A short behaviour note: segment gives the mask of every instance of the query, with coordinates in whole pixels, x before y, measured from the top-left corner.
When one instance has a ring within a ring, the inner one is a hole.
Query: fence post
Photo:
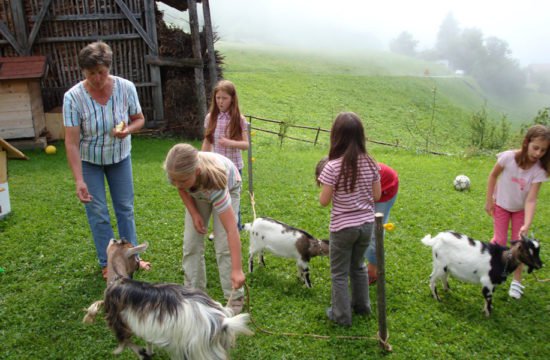
[[[377,270],[377,300],[378,322],[378,331],[379,343],[382,348],[388,351],[391,351],[391,345],[387,342],[388,334],[386,318],[386,307],[385,284],[385,270],[384,247],[384,236],[383,217],[383,213],[375,213],[375,226],[376,248]]]
[[[285,124],[283,120],[280,124],[279,134],[278,135],[280,139],[280,148],[282,148],[284,138],[285,132],[286,134],[285,128]]]
[[[316,136],[314,142],[314,146],[318,145],[317,144],[318,139],[320,131],[321,128],[319,126],[316,133]]]
[[[248,185],[249,193],[253,195],[253,181],[252,160],[252,136],[251,132],[252,128],[252,118],[253,117],[249,116],[248,131],[248,140],[249,144],[248,153]]]

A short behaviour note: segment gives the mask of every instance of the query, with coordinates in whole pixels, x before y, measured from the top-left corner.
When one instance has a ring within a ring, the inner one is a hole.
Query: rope
[[[255,207],[255,201],[253,192],[250,192],[249,190],[250,201],[253,213],[253,219],[254,221],[257,217]]]
[[[377,340],[382,348],[387,351],[391,353],[392,348],[388,341],[389,337],[389,332],[388,332],[385,340],[381,338],[378,331],[375,337],[357,336],[333,336],[313,334],[308,333],[302,334],[287,332],[277,332],[266,329],[260,326],[253,318],[250,303],[250,290],[247,283],[245,283],[246,306],[250,315],[250,321],[258,331],[271,335],[280,336],[287,336],[308,337],[318,339],[323,339],[328,340],[333,339],[356,340]],[[234,291],[232,291],[228,303],[230,302]]]
[[[532,273],[535,278],[536,281],[539,282],[549,282],[550,280],[550,278],[542,279],[538,279],[538,278],[534,272]]]

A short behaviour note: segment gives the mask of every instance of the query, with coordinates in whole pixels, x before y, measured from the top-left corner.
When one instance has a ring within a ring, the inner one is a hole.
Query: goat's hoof
[[[139,351],[140,358],[143,360],[152,360],[153,353],[149,354],[145,348],[141,348]]]
[[[113,350],[113,354],[116,355],[117,355],[121,354],[125,347],[124,345],[120,344],[118,347]]]

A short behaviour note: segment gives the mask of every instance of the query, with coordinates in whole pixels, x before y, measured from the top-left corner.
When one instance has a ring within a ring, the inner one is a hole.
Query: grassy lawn
[[[495,291],[493,316],[487,320],[482,313],[481,287],[451,280],[451,292],[443,294],[442,304],[432,300],[428,286],[428,277],[431,270],[431,251],[419,242],[425,234],[451,229],[463,232],[475,238],[486,240],[492,235],[491,219],[483,212],[486,178],[493,163],[493,157],[441,157],[370,146],[371,154],[399,170],[401,189],[391,217],[397,228],[386,237],[387,315],[393,353],[385,356],[374,339],[377,329],[376,314],[368,318],[354,317],[352,328],[336,327],[325,318],[324,311],[330,301],[330,274],[328,258],[314,258],[311,263],[312,290],[305,288],[297,278],[295,264],[291,261],[266,255],[267,268],[258,267],[246,278],[250,288],[252,317],[260,326],[274,332],[306,333],[331,336],[330,340],[270,335],[257,331],[253,337],[240,337],[232,353],[233,359],[277,359],[436,358],[549,358],[548,330],[550,292],[547,283],[536,282],[532,275],[525,276],[526,294],[519,302],[507,297],[508,282]],[[83,308],[101,298],[105,285],[101,277],[84,212],[74,194],[74,185],[66,163],[63,145],[58,144],[58,152],[55,156],[29,151],[30,161],[9,161],[12,213],[0,223],[0,295],[0,359],[109,359],[117,343],[101,317],[92,325],[82,325]],[[254,181],[257,215],[272,217],[304,229],[319,237],[328,237],[329,210],[318,205],[313,173],[315,164],[327,148],[288,142],[279,148],[273,139],[257,133],[254,138]],[[136,191],[136,216],[139,241],[149,241],[150,247],[145,255],[153,264],[153,271],[137,274],[140,280],[182,282],[181,259],[183,224],[183,207],[174,188],[168,185],[161,168],[165,153],[177,140],[134,138],[133,160]],[[549,251],[543,242],[549,231],[550,187],[543,186],[533,230],[543,241],[541,256],[546,261]],[[207,245],[208,293],[216,300],[223,301],[212,246]],[[472,180],[471,192],[459,193],[452,188],[452,181],[458,173],[466,173]],[[243,191],[242,204],[244,221],[251,221],[253,216],[248,195]],[[243,261],[247,259],[248,237],[243,233]],[[365,336],[364,340],[344,340],[337,336]],[[135,356],[128,349],[118,359],[131,359]],[[376,287],[371,287],[371,300],[376,307]],[[539,278],[549,278],[548,269],[538,271]],[[160,352],[156,358],[165,359],[167,354]]]
[[[323,57],[304,52],[240,47],[220,44],[226,59],[225,77],[237,85],[241,108],[246,114],[328,129],[338,111],[355,111],[362,117],[369,139],[401,143],[410,151],[368,144],[371,155],[398,170],[401,188],[390,218],[397,228],[386,236],[387,317],[393,353],[384,354],[375,340],[377,329],[376,311],[370,318],[354,317],[352,328],[340,328],[327,321],[324,312],[330,301],[330,272],[328,258],[314,258],[310,263],[313,288],[308,290],[297,278],[295,263],[266,254],[267,268],[258,267],[246,277],[250,289],[252,317],[257,324],[276,333],[313,334],[329,336],[330,340],[307,337],[270,335],[256,329],[254,337],[240,337],[231,353],[233,359],[349,359],[379,358],[412,359],[550,359],[548,324],[550,320],[550,286],[525,273],[525,296],[517,302],[506,295],[510,281],[495,290],[493,317],[485,319],[480,286],[450,281],[452,291],[442,294],[441,304],[432,299],[427,281],[431,270],[431,250],[419,242],[425,234],[452,229],[484,241],[492,237],[492,221],[483,210],[487,177],[495,161],[495,156],[464,156],[470,144],[468,119],[484,102],[484,96],[470,79],[431,78],[422,76],[427,64],[379,54],[339,54]],[[82,325],[83,309],[102,297],[104,286],[83,207],[77,200],[63,145],[59,142],[56,156],[37,151],[25,151],[30,161],[9,160],[9,178],[12,212],[0,224],[0,359],[109,359],[117,341],[100,316],[94,325]],[[326,133],[318,146],[289,141],[280,146],[276,137],[258,131],[253,138],[255,209],[258,216],[269,216],[305,230],[321,238],[328,238],[329,209],[320,207],[313,174],[316,162],[328,152]],[[136,137],[132,140],[138,240],[151,245],[143,257],[153,263],[153,270],[136,274],[137,279],[154,282],[184,282],[181,267],[184,208],[175,189],[168,184],[161,166],[168,149],[179,140]],[[518,115],[510,118],[515,124],[530,120],[549,98],[537,95],[511,102],[489,100],[489,112],[496,119],[513,107]],[[532,229],[542,242],[541,259],[548,262],[550,251],[545,241],[550,233],[550,184],[541,189],[538,209]],[[208,294],[218,301],[223,302],[212,245],[207,241]],[[457,174],[467,174],[472,182],[471,192],[455,192],[451,183]],[[241,202],[244,222],[254,220],[245,178]],[[429,149],[456,154],[452,156],[427,155],[421,151],[429,134]],[[243,264],[246,268],[249,236],[243,233]],[[447,75],[444,69],[430,66],[431,75]],[[538,272],[538,278],[550,278],[547,266]],[[117,359],[135,359],[134,354],[127,350]],[[376,307],[376,287],[371,287],[370,299]],[[160,351],[155,359],[167,359],[167,355]],[[360,340],[342,339],[351,336],[366,337]]]

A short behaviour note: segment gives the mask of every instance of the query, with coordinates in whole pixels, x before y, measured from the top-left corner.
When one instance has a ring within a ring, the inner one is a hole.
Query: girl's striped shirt
[[[226,188],[219,190],[213,190],[199,189],[193,192],[189,190],[189,194],[198,201],[205,201],[211,203],[217,214],[220,214],[227,210],[231,205],[231,200],[230,191],[241,187],[242,179],[240,174],[234,163],[229,159],[223,155],[211,152],[202,152],[202,156],[213,156],[220,165],[225,169],[227,177],[227,184]]]
[[[341,178],[336,190],[334,190],[337,180],[341,170],[342,158],[329,161],[325,166],[318,179],[323,184],[333,187],[332,205],[330,225],[330,231],[335,232],[347,228],[359,226],[365,223],[374,221],[374,216],[375,212],[374,208],[373,185],[374,182],[380,181],[380,177],[377,165],[366,157],[362,156],[357,161],[358,170],[356,183],[354,191],[350,193],[345,193],[344,177]]]

